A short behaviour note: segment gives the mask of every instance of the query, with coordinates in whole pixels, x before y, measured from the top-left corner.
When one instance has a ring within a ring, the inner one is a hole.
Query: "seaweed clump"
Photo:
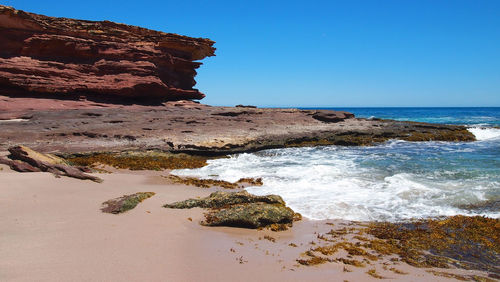
[[[319,252],[323,254],[324,255],[331,255],[335,253],[340,249],[344,249],[349,255],[354,256],[361,256],[373,261],[379,260],[378,259],[375,255],[371,254],[363,248],[359,247],[354,244],[350,242],[340,242],[333,245],[321,246],[314,249],[313,251]]]
[[[333,262],[333,260],[332,259],[319,256],[315,255],[313,251],[309,250],[302,254],[303,255],[308,257],[305,259],[298,259],[296,260],[299,264],[307,266],[311,266],[316,265],[323,264],[327,262]]]
[[[169,175],[167,178],[173,182],[179,184],[190,185],[203,188],[208,188],[216,186],[221,187],[227,189],[233,189],[242,188],[244,187],[243,183],[248,184],[255,186],[262,186],[263,184],[262,178],[242,178],[235,182],[230,182],[222,180],[206,179],[202,179],[191,177],[181,177],[174,175]]]
[[[402,275],[406,273],[393,267],[389,268],[388,265],[401,261],[415,267],[438,268],[448,268],[455,267],[465,269],[473,269],[488,272],[488,277],[498,279],[500,271],[500,255],[500,220],[478,216],[471,217],[463,216],[453,216],[440,219],[432,219],[409,222],[392,223],[386,222],[375,222],[348,228],[344,227],[331,230],[324,234],[318,234],[319,243],[311,242],[314,246],[301,255],[309,256],[306,260],[302,258],[297,260],[300,264],[308,266],[328,262],[337,262],[358,267],[364,267],[373,261],[382,260],[384,269]],[[474,275],[461,276],[437,271],[428,271],[435,275],[450,278],[480,281],[494,281],[490,278]],[[375,278],[383,278],[373,268],[365,273]],[[321,242],[330,242],[325,245]],[[347,257],[334,257],[334,255],[341,256]]]
[[[407,137],[400,138],[407,141],[448,141],[452,142],[463,141],[475,141],[475,138],[473,134],[466,129],[464,127],[463,129],[451,130],[443,130],[437,131],[437,130],[429,132],[410,132]]]
[[[329,259],[321,257],[315,256],[313,256],[307,259],[297,259],[297,261],[299,264],[309,266],[323,264],[330,261],[329,260]]]
[[[126,152],[124,153],[98,153],[86,155],[76,155],[68,156],[66,160],[71,163],[76,165],[94,167],[100,164],[107,165],[120,169],[141,170],[157,170],[174,169],[199,168],[207,165],[207,158],[200,156],[193,156],[185,154],[172,154],[160,152]]]
[[[395,132],[387,132],[368,134],[370,133],[354,133],[350,132],[346,133],[341,133],[321,138],[314,137],[293,139],[286,141],[284,147],[300,147],[323,146],[333,145],[348,146],[370,146],[378,143],[382,143],[392,139],[399,139],[407,141],[449,141],[453,142],[464,141],[476,141],[474,135],[465,128],[455,128],[451,129],[441,128],[426,128],[417,124],[413,126],[419,129],[417,130],[402,129]]]
[[[366,273],[371,276],[377,279],[384,279],[386,278],[377,273],[376,269],[371,269],[366,272]]]
[[[451,265],[467,269],[475,269],[500,273],[500,255],[500,220],[478,216],[471,217],[458,215],[442,219],[435,219],[423,220],[407,223],[392,223],[384,222],[371,224],[365,231],[381,240],[365,244],[366,247],[374,249],[385,254],[398,254],[402,260],[411,265],[418,267],[432,267],[447,268]]]
[[[326,263],[327,262],[336,262],[334,261],[340,262],[346,265],[351,265],[357,267],[365,267],[364,263],[355,259],[342,258],[342,257],[334,259],[334,258],[325,257],[317,255],[314,252],[318,250],[309,250],[302,254],[308,257],[307,259],[298,259],[296,260],[299,264],[307,266],[309,266]],[[328,251],[328,255],[330,254]],[[321,254],[325,255],[324,253]]]
[[[117,214],[125,212],[134,208],[141,202],[155,195],[155,192],[140,192],[133,194],[129,195],[125,195],[121,197],[109,200],[103,203],[103,207],[101,209],[102,212],[108,213]]]

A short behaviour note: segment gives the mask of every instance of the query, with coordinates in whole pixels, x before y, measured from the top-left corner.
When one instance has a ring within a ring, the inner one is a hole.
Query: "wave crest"
[[[476,139],[479,141],[495,139],[499,139],[500,137],[500,129],[498,128],[475,127],[474,127],[470,127],[469,129],[468,127],[468,131],[475,135]]]

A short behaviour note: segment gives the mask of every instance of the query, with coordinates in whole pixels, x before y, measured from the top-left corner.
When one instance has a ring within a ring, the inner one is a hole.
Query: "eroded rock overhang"
[[[195,38],[146,29],[140,27],[106,21],[92,21],[50,17],[26,12],[9,7],[0,5],[0,95],[54,98],[58,99],[89,98],[102,101],[126,99],[161,100],[161,101],[202,99],[205,95],[198,90],[194,89],[196,70],[201,64],[199,60],[215,54],[214,41],[202,38]]]

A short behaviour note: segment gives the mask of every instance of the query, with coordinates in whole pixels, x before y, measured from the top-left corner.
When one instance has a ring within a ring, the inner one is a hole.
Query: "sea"
[[[358,117],[377,118],[447,124],[465,125],[476,137],[476,142],[410,142],[398,140],[391,140],[378,145],[358,147],[332,146],[274,149],[257,152],[233,155],[228,158],[210,160],[207,166],[197,169],[174,170],[172,174],[233,181],[246,177],[262,177],[265,185],[245,188],[251,193],[259,195],[279,194],[292,209],[310,219],[339,219],[359,221],[400,221],[458,215],[480,215],[495,218],[500,218],[500,108],[482,108],[314,108],[350,111]]]

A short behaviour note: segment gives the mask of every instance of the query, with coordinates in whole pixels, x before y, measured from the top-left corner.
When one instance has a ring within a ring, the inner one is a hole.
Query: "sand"
[[[64,177],[57,178],[47,173],[17,173],[0,164],[0,281],[345,281],[362,281],[377,280],[365,273],[374,267],[383,277],[400,281],[445,281],[449,279],[435,276],[421,269],[402,264],[396,267],[410,274],[404,275],[396,274],[382,269],[382,261],[364,268],[347,267],[351,272],[345,272],[342,263],[329,263],[317,266],[301,266],[295,261],[310,247],[309,243],[317,239],[317,234],[327,232],[331,227],[327,222],[340,226],[353,224],[342,220],[319,221],[303,220],[294,224],[292,229],[282,232],[222,227],[205,227],[198,224],[203,216],[203,209],[179,210],[162,208],[163,204],[188,198],[206,196],[215,190],[169,184],[160,176],[168,173],[147,171],[133,172],[121,170],[110,174],[97,174],[105,180],[101,184]],[[100,211],[101,203],[111,198],[142,191],[154,191],[156,195],[140,204],[135,209],[120,215],[107,214]],[[473,271],[457,270],[438,270],[465,274],[478,273]],[[263,238],[265,234],[275,238],[275,243]],[[288,246],[292,242],[299,247]]]

